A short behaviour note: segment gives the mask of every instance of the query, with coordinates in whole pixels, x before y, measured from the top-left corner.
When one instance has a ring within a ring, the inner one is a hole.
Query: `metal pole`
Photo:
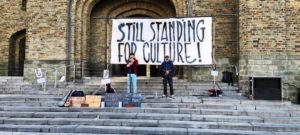
[[[215,50],[216,46],[215,38],[216,36],[215,37],[216,33],[216,30],[215,25],[216,24],[212,23],[213,28],[212,33],[213,31],[213,38],[212,36],[213,40],[213,45],[212,52],[213,64],[216,64],[217,62],[215,56],[215,52],[216,48]],[[216,19],[213,19],[213,23],[214,21]]]
[[[188,10],[188,14],[187,12],[189,18],[190,17],[192,16],[192,0],[188,0],[187,3],[188,8],[187,6]],[[192,67],[190,66],[188,66],[188,75],[189,73],[188,81],[191,82],[192,82],[192,74],[193,76],[192,71]]]
[[[84,79],[84,62],[82,60],[82,68],[81,66],[82,72],[82,79]]]
[[[109,65],[108,67],[109,63],[108,65],[109,61],[108,59],[109,57],[109,51],[110,45],[107,43],[109,42],[108,39],[109,41],[108,36],[108,24],[109,20],[108,19],[104,20],[106,21],[105,27],[106,35],[105,33],[106,43],[106,61],[105,65],[106,63],[105,67],[108,71]]]
[[[213,79],[213,89],[215,90],[216,98],[218,95],[217,90],[215,86],[216,84],[216,76],[214,74]]]
[[[74,84],[75,82],[76,78],[75,80],[76,74],[76,64],[74,62],[73,69],[73,80]]]
[[[54,84],[54,88],[57,88],[57,67],[55,65],[54,70],[54,75],[55,79],[54,77],[55,81]]]
[[[47,81],[47,66],[45,72],[45,76],[44,89],[44,93],[46,91]]]
[[[64,74],[67,81],[67,66],[66,64],[64,71],[65,69]]]

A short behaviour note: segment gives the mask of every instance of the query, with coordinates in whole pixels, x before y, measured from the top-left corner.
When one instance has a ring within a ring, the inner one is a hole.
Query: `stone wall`
[[[45,63],[51,61],[53,61],[48,64],[53,64],[65,62],[66,58],[66,31],[67,5],[68,1],[54,0],[42,0],[44,1],[27,0],[26,10],[22,10],[22,0],[16,0],[12,1],[0,1],[0,17],[1,15],[0,24],[0,57],[0,75],[7,75],[8,60],[9,54],[9,40],[12,35],[18,31],[26,29],[26,38],[25,71],[24,75],[26,79],[33,78],[33,74],[32,70],[35,68],[38,63]]]
[[[291,100],[295,100],[295,94],[290,94],[296,92],[296,88],[292,85],[299,85],[299,78],[296,77],[300,74],[299,61],[299,54],[296,50],[296,45],[299,44],[299,38],[297,33],[299,33],[299,17],[299,1],[289,0],[284,0],[278,1],[272,0],[268,1],[260,0],[241,0],[239,6],[240,25],[239,29],[240,37],[240,58],[239,62],[240,66],[240,83],[244,94],[248,94],[248,77],[253,76],[282,77],[283,83],[283,94],[284,98],[288,98]]]
[[[132,0],[125,4],[124,2],[116,1],[105,1],[94,7],[97,1],[93,2],[87,1],[78,1],[74,2],[72,18],[72,50],[71,59],[77,61],[83,60],[88,61],[94,65],[93,69],[103,69],[106,59],[105,45],[108,37],[108,45],[110,40],[110,24],[108,24],[107,28],[108,33],[105,32],[105,20],[98,19],[92,19],[87,16],[91,13],[92,17],[102,16],[121,17],[125,17],[138,14],[152,17],[187,16],[186,1],[170,1],[172,6],[166,1],[160,2],[158,7],[152,5],[157,5],[158,3],[154,1],[145,0],[145,2],[135,2]],[[67,9],[68,1],[57,1],[59,0],[38,2],[37,1],[29,0],[27,4],[27,11],[23,14],[28,25],[23,27],[28,29],[26,41],[27,45],[26,58],[26,68],[34,68],[39,63],[45,63],[46,61],[59,64],[66,60],[66,29]],[[236,65],[237,54],[236,25],[236,16],[217,16],[221,14],[235,14],[236,10],[236,1],[220,0],[222,1],[198,1],[194,0],[192,6],[193,12],[193,16],[205,16],[218,15],[214,17],[215,33],[216,37],[215,42],[215,57],[219,67],[222,67],[221,70],[231,70],[230,66]],[[208,76],[201,71],[209,68],[204,68],[201,70],[195,70],[196,75],[193,76],[195,81],[203,80],[207,80]],[[25,68],[25,77],[32,76]],[[98,7],[99,11],[96,10]]]
[[[213,31],[214,59],[214,63],[216,63],[219,74],[217,81],[221,81],[222,72],[226,71],[235,72],[234,66],[237,66],[238,56],[238,39],[237,12],[237,0],[193,0],[192,8],[193,12],[193,16],[213,16]],[[193,74],[192,81],[208,81],[212,79],[210,74],[211,66],[199,66],[197,67],[193,67]]]
[[[7,71],[9,54],[9,40],[11,36],[15,33],[24,29],[26,29],[27,22],[26,19],[26,12],[22,10],[21,11],[22,4],[20,0],[6,1],[8,0],[4,1],[0,1],[0,76],[7,75]]]
[[[286,16],[287,36],[287,56],[288,54],[287,65],[288,65],[286,70],[289,70],[283,75],[286,76],[287,81],[284,86],[287,91],[288,91],[286,95],[287,95],[289,100],[300,103],[299,102],[300,100],[298,95],[300,92],[300,33],[300,5],[300,1],[298,0],[287,0],[286,3]]]
[[[26,53],[25,68],[25,72],[24,77],[27,79],[32,78],[33,74],[31,69],[36,67],[37,63],[48,63],[47,65],[49,66],[58,64],[65,63],[66,57],[66,38],[67,14],[67,10],[68,0],[45,0],[41,1],[31,0],[27,0],[27,15],[28,19],[27,36],[26,40],[28,45]]]

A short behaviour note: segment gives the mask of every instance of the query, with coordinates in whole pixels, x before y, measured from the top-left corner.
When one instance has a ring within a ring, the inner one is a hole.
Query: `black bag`
[[[71,97],[81,97],[85,96],[83,91],[74,91],[71,95]]]
[[[209,89],[208,91],[211,97],[215,97],[221,95],[222,95],[222,91],[221,90],[217,90],[213,88],[214,89]]]
[[[228,83],[229,86],[231,84],[233,87],[233,72],[224,71],[223,74],[222,82],[224,82]]]

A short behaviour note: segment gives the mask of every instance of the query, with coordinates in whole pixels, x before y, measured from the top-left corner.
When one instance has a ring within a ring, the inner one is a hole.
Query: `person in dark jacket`
[[[168,55],[166,55],[165,58],[160,67],[160,73],[163,78],[163,84],[164,90],[163,88],[164,94],[162,97],[166,97],[167,95],[167,83],[169,84],[170,90],[170,97],[173,98],[174,98],[173,87],[173,80],[174,70],[175,72],[173,62],[171,61]]]
[[[137,81],[138,65],[138,61],[139,60],[135,59],[135,55],[134,53],[130,53],[129,57],[129,61],[128,59],[125,69],[126,67],[127,76],[128,80],[127,85],[127,93],[130,93],[131,92],[130,88],[131,82],[133,85],[133,94],[136,95],[137,91]]]

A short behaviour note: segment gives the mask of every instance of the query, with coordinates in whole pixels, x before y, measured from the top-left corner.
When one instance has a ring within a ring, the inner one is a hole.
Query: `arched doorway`
[[[9,41],[9,56],[8,71],[8,75],[11,76],[23,76],[24,70],[25,51],[26,45],[26,30],[24,29],[22,30],[17,32],[12,35]]]
[[[112,18],[153,18],[176,17],[176,11],[174,5],[168,0],[132,0],[125,1],[113,0],[101,0],[96,4],[91,11],[90,18],[89,38],[88,53],[88,66],[89,72],[91,76],[101,76],[101,71],[106,67],[106,63],[109,63],[110,45],[111,32],[111,28]],[[140,65],[139,68],[139,76],[155,77],[159,75],[158,70],[158,66],[152,66]],[[126,74],[124,70],[125,65],[109,65],[111,72],[112,76],[123,76]]]

